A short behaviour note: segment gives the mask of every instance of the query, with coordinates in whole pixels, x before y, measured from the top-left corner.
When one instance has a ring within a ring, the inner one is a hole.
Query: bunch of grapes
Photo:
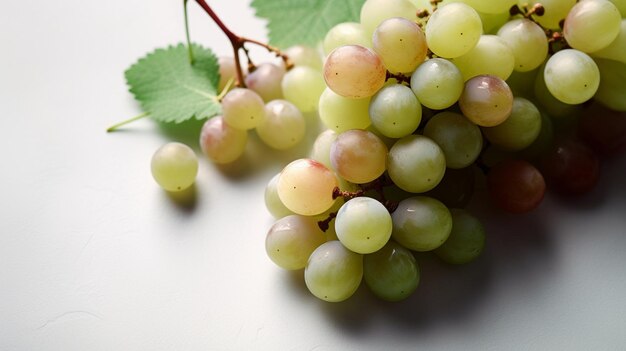
[[[478,219],[465,210],[477,181],[484,181],[494,205],[511,213],[524,213],[539,207],[547,187],[565,195],[580,194],[590,191],[599,179],[600,157],[622,151],[626,145],[626,2],[599,0],[535,0],[366,0],[360,12],[360,23],[341,23],[330,30],[323,42],[325,57],[322,73],[326,85],[318,100],[318,113],[327,129],[316,138],[310,157],[291,162],[267,184],[265,196],[267,209],[278,219],[266,236],[266,253],[278,266],[290,270],[304,269],[305,284],[317,298],[334,302],[348,299],[363,281],[381,299],[396,301],[409,297],[419,284],[420,272],[413,252],[432,251],[445,262],[455,264],[469,263],[481,254],[485,244],[485,230]]]

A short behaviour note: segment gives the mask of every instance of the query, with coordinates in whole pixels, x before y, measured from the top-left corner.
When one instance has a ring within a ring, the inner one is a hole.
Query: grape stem
[[[324,232],[325,232],[329,229],[330,225],[330,222],[337,216],[337,212],[331,212],[333,213],[329,213],[328,217],[325,219],[317,222],[319,228]]]
[[[386,74],[386,80],[392,79],[392,78],[397,80],[400,83],[404,83],[410,86],[410,82],[411,78],[402,74],[397,74],[387,71]]]
[[[130,123],[149,116],[149,112],[143,112],[141,114],[121,122],[115,124],[110,127],[105,131],[108,132],[106,133],[115,131],[120,127]]]
[[[553,54],[560,50],[565,49],[569,47],[562,32],[545,28],[538,22],[537,22],[533,16],[543,16],[545,12],[544,6],[540,3],[536,3],[532,8],[522,7],[518,5],[514,5],[510,8],[509,12],[511,16],[520,15],[538,25],[545,33],[549,44],[548,48],[550,54]],[[559,24],[562,30],[563,19]]]

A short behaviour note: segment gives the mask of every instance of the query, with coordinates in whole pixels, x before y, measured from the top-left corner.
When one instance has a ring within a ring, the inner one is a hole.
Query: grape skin
[[[559,100],[568,104],[580,104],[590,99],[597,92],[600,82],[600,72],[598,67],[594,61],[586,54],[580,51],[573,49],[566,49],[558,52],[549,58],[545,66],[544,73],[545,84],[552,95]]]
[[[232,163],[243,155],[247,144],[248,136],[246,131],[234,128],[224,122],[222,116],[216,116],[205,122],[202,128],[200,138],[200,145],[203,152],[209,159],[216,163],[223,164]]]
[[[391,216],[383,204],[373,198],[365,197],[357,197],[346,202],[340,209],[335,220],[335,229],[339,240],[345,247],[354,252],[362,254],[367,254],[375,252],[382,248],[388,241],[391,236],[392,228],[392,221]]]
[[[287,270],[295,270],[304,268],[311,253],[326,241],[325,236],[318,226],[316,221],[311,217],[296,215],[291,215],[279,219],[269,230],[266,237],[265,244],[266,251],[271,260],[280,267]]]
[[[424,196],[417,196],[402,200],[392,215],[393,223],[393,231],[392,238],[405,247],[415,251],[430,251],[435,249],[444,243],[449,236],[452,229],[452,220],[451,213],[445,205],[436,199]]]
[[[459,105],[463,114],[471,121],[479,126],[488,127],[495,126],[505,121],[511,113],[513,105],[513,96],[511,91],[506,82],[496,76],[486,75],[479,75],[467,81],[461,97],[459,99]]]
[[[462,93],[464,86],[464,82],[462,74],[458,68],[448,60],[440,58],[433,58],[424,62],[412,73],[410,82],[411,88],[422,105],[435,110],[441,110],[450,107],[458,100]]]
[[[370,182],[381,176],[386,169],[387,147],[379,138],[369,131],[361,130],[350,130],[338,135],[331,147],[330,158],[332,166],[342,178],[354,183],[361,184]]]
[[[363,275],[363,255],[355,253],[347,249],[338,241],[328,241],[317,248],[310,256],[306,265],[304,273],[305,283],[307,287],[312,294],[320,299],[331,302],[339,302],[347,299],[354,294],[361,282]]]
[[[287,165],[282,171],[277,186],[277,191],[280,199],[288,209],[297,214],[306,215],[315,215],[320,214],[327,210],[334,204],[333,193],[334,189],[338,186],[338,182],[333,172],[317,161],[309,159],[298,159]]]
[[[401,245],[393,241],[389,241],[383,248],[376,252],[364,256],[363,263],[363,277],[370,290],[378,297],[384,300],[391,301],[399,301],[405,299],[413,293],[419,284],[420,274],[419,268],[415,259],[412,253]]]
[[[184,190],[190,187],[195,181],[198,170],[198,163],[197,158],[194,152],[191,148],[184,144],[176,142],[170,142],[160,147],[154,154],[151,160],[151,172],[156,182],[166,191],[175,192]]]
[[[444,175],[446,167],[445,157],[443,152],[439,146],[432,140],[422,135],[410,135],[398,140],[389,151],[387,169],[391,180],[400,188],[408,192],[417,193],[425,192],[432,189],[440,182]]]
[[[347,98],[364,98],[372,96],[384,85],[386,77],[386,70],[380,56],[373,51],[365,47],[357,45],[345,45],[337,48],[330,53],[327,58],[324,65],[324,78],[328,87],[336,93]]]

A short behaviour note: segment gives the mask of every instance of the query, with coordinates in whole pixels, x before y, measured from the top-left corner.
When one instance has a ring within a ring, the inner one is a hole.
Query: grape
[[[614,41],[604,48],[598,51],[591,53],[591,56],[599,58],[611,59],[612,60],[619,61],[624,64],[626,64],[626,19],[621,19],[620,31],[618,35]]]
[[[314,141],[310,155],[310,158],[317,161],[321,163],[328,168],[332,168],[330,158],[330,151],[332,144],[337,137],[337,133],[332,130],[328,129],[318,135],[315,141]]]
[[[626,85],[624,83],[626,80],[626,64],[616,61],[601,59],[596,59],[595,61],[600,72],[601,80],[594,98],[603,104],[612,109],[620,111],[626,111]]]
[[[512,73],[506,81],[507,85],[511,88],[512,92],[515,97],[523,97],[529,99],[535,99],[535,81],[540,69],[534,69],[536,70],[528,71],[524,72],[514,71]],[[543,90],[547,91],[547,87]],[[543,75],[542,80],[543,82]]]
[[[598,67],[588,55],[580,51],[573,49],[566,49],[558,52],[549,58],[545,66],[544,73],[545,84],[552,95],[559,100],[568,104],[580,104],[590,99],[596,92],[598,88],[600,79],[600,73]]]
[[[475,179],[474,167],[461,168],[463,169],[447,169],[444,176],[439,184],[433,189],[423,194],[426,196],[434,198],[440,201],[450,208],[454,207],[459,208],[465,207],[470,201],[474,191]]]
[[[382,135],[392,138],[399,138],[410,134],[414,132],[420,124],[422,111],[420,103],[410,87],[399,84],[392,84],[384,87],[372,97],[369,107],[369,115],[372,123]]]
[[[325,88],[325,84],[320,71],[307,66],[296,66],[286,73],[282,81],[282,89],[284,97],[304,113],[315,111],[317,108],[319,99]]]
[[[516,4],[517,0],[463,0],[463,2],[471,6],[478,11],[491,14],[496,14],[506,12],[515,4]]]
[[[527,19],[516,19],[506,23],[498,31],[498,35],[510,48],[515,59],[515,63],[514,70],[522,72],[530,71],[540,66],[544,61],[548,54],[548,41],[544,32],[540,26],[533,22]]]
[[[265,105],[262,98],[255,92],[249,89],[243,88],[234,88],[226,94],[222,100],[222,110],[224,122],[233,127],[242,130],[247,130],[257,127],[265,118]]]
[[[374,51],[379,54],[388,70],[395,73],[409,73],[414,71],[420,63],[425,60],[427,52],[426,38],[420,27],[415,22],[402,18],[395,17],[383,21],[375,30],[372,41]]]
[[[545,65],[542,65],[536,75],[534,86],[534,98],[549,115],[555,117],[567,117],[575,115],[579,109],[579,105],[568,104],[559,100],[555,97],[552,94],[548,89],[544,76]]]
[[[323,44],[324,52],[328,54],[329,53],[336,48],[342,46],[352,44],[372,48],[371,37],[367,35],[364,28],[360,23],[350,22],[345,22],[336,25],[328,31],[324,39]]]
[[[439,110],[447,108],[451,106],[458,100],[462,93],[464,85],[463,77],[461,72],[454,64],[447,60],[439,58],[433,58],[422,63],[412,74],[410,83],[411,88],[421,104],[431,109]]]
[[[433,189],[442,179],[446,168],[445,157],[440,147],[433,141],[425,136],[417,135],[410,135],[398,140],[389,151],[387,168],[389,176],[398,187],[406,191],[414,193],[424,192]]]
[[[508,212],[515,213],[523,213],[528,212],[536,208],[542,202],[545,192],[545,182],[541,173],[531,164],[526,161],[520,160],[507,160],[498,164],[490,170],[487,176],[487,182],[489,194],[496,205],[500,208]]]
[[[354,99],[347,98],[337,94],[330,89],[326,87],[319,100],[319,117],[326,127],[338,133],[353,129],[366,129],[371,123],[368,109],[370,102],[370,98]]]
[[[195,153],[191,148],[184,144],[176,142],[170,142],[160,147],[154,154],[151,161],[151,170],[153,177],[156,181],[164,190],[172,192],[180,191],[188,188],[194,183],[198,170],[198,162]]]
[[[216,163],[225,164],[233,162],[244,154],[248,138],[247,132],[243,130],[237,129],[225,123],[221,116],[216,116],[206,121],[202,128],[200,138],[200,145],[203,152],[209,159]]]
[[[354,252],[362,254],[368,254],[379,250],[385,245],[391,236],[392,228],[392,223],[391,216],[383,204],[373,198],[365,197],[356,197],[346,202],[340,209],[335,220],[335,229],[339,240],[345,247]]]
[[[410,296],[419,284],[420,274],[419,268],[412,253],[404,247],[393,241],[389,241],[381,250],[364,256],[363,261],[363,277],[370,290],[379,298],[389,301],[400,301]]]
[[[481,19],[483,27],[483,33],[488,34],[496,34],[498,29],[505,24],[510,19],[510,15],[508,10],[503,12],[490,14],[491,13],[485,13],[477,11]]]
[[[282,171],[277,186],[277,191],[280,199],[287,208],[297,214],[306,215],[317,215],[329,209],[334,204],[333,194],[334,188],[338,186],[338,182],[333,172],[320,163],[310,159],[298,159],[287,165]]]
[[[271,260],[280,267],[287,270],[295,270],[304,268],[312,252],[326,241],[324,233],[322,232],[313,218],[299,215],[290,215],[280,219],[269,229],[266,237],[265,244],[266,251]]]
[[[505,121],[509,116],[512,110],[513,104],[513,96],[511,91],[505,81],[495,76],[487,75],[481,75],[470,79],[465,83],[465,87],[459,101],[459,105],[462,112],[469,120],[478,125],[488,127],[495,126]]]
[[[331,302],[339,302],[345,300],[354,294],[361,282],[363,275],[363,256],[347,249],[338,241],[329,241],[319,246],[310,256],[304,271],[304,275],[306,286],[312,294],[320,299]]]
[[[453,58],[461,56],[470,51],[477,43],[482,33],[482,23],[478,14],[474,9],[463,3],[451,3],[439,8],[432,14],[426,25],[425,32],[429,49],[438,56],[446,58]]]
[[[520,0],[518,4],[522,5],[527,4],[529,9],[538,3],[542,5],[544,9],[544,14],[541,16],[533,16],[533,19],[545,28],[556,30],[560,29],[559,22],[565,19],[571,8],[575,5],[577,0]]]
[[[497,76],[504,80],[508,78],[513,71],[515,63],[515,58],[511,49],[500,37],[493,35],[482,35],[476,46],[467,53],[457,58],[453,59],[453,63],[460,69],[465,81],[475,76],[487,74]]]
[[[499,146],[507,150],[514,151],[520,150],[530,146],[540,133],[541,127],[541,114],[535,105],[527,99],[516,97],[513,102],[513,108],[510,116],[502,123],[494,127],[483,127],[483,132],[485,136],[491,143]]]
[[[563,33],[567,42],[572,48],[589,53],[597,51],[606,47],[618,36],[620,29],[621,16],[619,10],[610,1],[604,0],[586,0],[578,3],[572,7],[564,21]]]
[[[254,91],[266,102],[277,99],[282,99],[283,97],[281,83],[285,73],[284,69],[272,63],[264,63],[260,65],[253,71],[246,76],[245,83],[248,88]]]
[[[276,174],[268,183],[265,188],[264,197],[266,207],[273,217],[279,219],[295,213],[291,211],[283,204],[278,195],[277,188],[278,181],[280,174]]]
[[[626,0],[611,0],[611,1],[618,9],[619,10],[622,17],[622,18],[626,18]]]
[[[218,85],[218,92],[221,92],[225,87],[229,80],[236,79],[236,71],[235,62],[232,57],[219,57],[218,59],[220,79]]]
[[[265,110],[266,118],[256,129],[257,133],[263,142],[274,149],[283,150],[291,148],[302,140],[305,134],[306,123],[304,118],[296,106],[289,102],[284,100],[273,100],[266,104]]]
[[[380,57],[373,51],[365,47],[357,45],[345,45],[337,48],[330,53],[327,58],[324,65],[324,78],[329,88],[339,95],[350,98],[364,98],[372,96],[384,85],[386,77],[386,70]]]
[[[583,115],[579,124],[578,134],[584,141],[589,146],[595,151],[602,155],[611,155],[626,149],[626,113],[611,110],[607,108],[599,103],[595,102],[584,110]]]
[[[471,262],[481,254],[484,248],[485,242],[485,230],[480,221],[466,211],[459,209],[451,209],[452,221],[452,230],[447,240],[438,248],[434,250],[435,254],[447,263],[456,264],[463,264]]]
[[[554,146],[552,150],[544,159],[542,165],[542,170],[551,189],[563,195],[579,195],[591,191],[595,186],[599,180],[600,162],[596,154],[582,143],[575,141],[567,141],[559,140]]]
[[[552,120],[545,113],[541,113],[541,126],[539,134],[533,143],[516,154],[522,158],[532,162],[537,161],[551,149],[554,138],[554,133]]]
[[[424,196],[416,196],[401,201],[392,215],[393,227],[392,238],[406,248],[416,251],[429,251],[438,247],[446,241],[452,229],[452,218],[450,212],[446,206],[438,200]]]
[[[384,172],[386,167],[387,148],[383,142],[371,132],[363,130],[349,130],[338,135],[331,147],[330,156],[332,167],[342,177],[348,181],[359,184],[370,182],[381,176]]]
[[[467,167],[473,163],[479,155],[482,149],[483,139],[480,129],[474,124],[461,115],[453,112],[444,111],[431,118],[426,125],[424,131],[424,136],[429,137],[439,145],[443,151],[447,167],[455,169]]]
[[[322,59],[319,53],[314,49],[310,47],[301,45],[296,45],[284,50],[284,53],[295,66],[306,66],[312,68],[316,70],[321,70],[323,64]]]
[[[365,30],[365,34],[370,37],[374,32],[377,26],[382,22],[387,19],[395,17],[400,17],[412,21],[417,20],[415,7],[409,0],[367,0],[361,8],[360,17],[360,22],[363,26]]]

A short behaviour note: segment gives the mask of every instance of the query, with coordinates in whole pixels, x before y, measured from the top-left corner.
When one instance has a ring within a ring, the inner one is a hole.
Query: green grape
[[[517,0],[463,0],[463,2],[471,6],[476,10],[484,13],[495,14],[506,12],[515,4],[516,4]]]
[[[544,78],[546,86],[552,95],[559,100],[568,104],[580,104],[590,99],[596,92],[598,88],[600,79],[600,73],[598,67],[588,55],[580,51],[573,49],[566,49],[558,52],[549,58],[545,66],[544,73]]]
[[[381,176],[386,169],[387,147],[376,135],[368,131],[355,129],[344,132],[338,135],[331,147],[330,156],[332,167],[339,175],[350,182],[360,184],[371,182]]]
[[[203,152],[209,159],[218,164],[225,164],[233,162],[242,156],[245,150],[247,144],[248,136],[247,132],[244,130],[237,129],[225,123],[222,116],[216,116],[206,121],[202,128],[200,138],[200,145]]]
[[[457,169],[466,167],[472,164],[478,157],[482,149],[483,140],[480,128],[460,114],[445,111],[436,115],[429,120],[424,129],[424,136],[430,138],[440,146],[445,156],[446,165],[448,168]]]
[[[537,73],[534,85],[534,98],[549,115],[555,117],[566,117],[575,115],[580,106],[576,105],[568,104],[559,100],[548,90],[544,77],[545,64],[540,67]]]
[[[362,254],[368,254],[379,250],[385,245],[391,236],[392,228],[392,220],[388,210],[381,202],[369,197],[357,197],[348,201],[340,208],[335,221],[335,229],[339,240],[345,247],[354,252]]]
[[[515,63],[514,70],[522,72],[530,71],[541,65],[545,60],[548,54],[548,42],[545,33],[541,27],[535,23],[527,19],[514,19],[503,25],[498,31],[498,35],[510,48],[515,59]]]
[[[354,294],[359,286],[363,276],[363,256],[347,249],[338,241],[328,241],[317,248],[310,256],[304,271],[305,284],[311,293],[318,298],[330,302],[339,302],[345,300]]]
[[[280,174],[276,174],[268,183],[265,188],[264,197],[265,204],[267,209],[274,218],[278,219],[294,214],[294,213],[285,206],[280,199],[278,195],[277,188],[278,181]]]
[[[505,81],[498,77],[489,75],[481,75],[472,78],[465,83],[465,87],[459,101],[459,106],[464,116],[474,123],[480,126],[495,126],[503,122],[507,119],[511,112],[513,104],[513,96],[511,90],[508,86]]]
[[[301,45],[298,45],[287,48],[284,53],[295,66],[306,66],[316,70],[321,70],[323,65],[322,57],[318,51],[310,47]]]
[[[285,69],[272,63],[263,63],[257,67],[245,77],[245,81],[246,87],[256,92],[264,101],[268,102],[272,100],[283,98],[281,83],[285,73]]]
[[[611,0],[611,1],[618,9],[620,13],[622,18],[626,18],[626,0]]]
[[[174,192],[181,191],[191,186],[195,181],[198,170],[198,161],[194,152],[191,148],[184,144],[176,142],[170,142],[160,147],[154,154],[151,161],[151,171],[154,179],[164,190]]]
[[[502,123],[494,127],[483,127],[483,132],[485,136],[491,143],[499,146],[504,149],[512,151],[517,151],[530,146],[540,133],[541,127],[541,114],[535,105],[530,101],[524,98],[516,97],[513,102],[513,108],[510,116]]]
[[[393,241],[389,241],[383,248],[376,252],[364,256],[363,261],[363,277],[370,290],[379,298],[389,301],[399,301],[405,299],[413,293],[419,284],[420,274],[419,268],[413,254],[407,249]]]
[[[453,264],[463,264],[468,263],[476,259],[483,251],[485,244],[485,230],[480,221],[466,211],[461,209],[451,209],[452,221],[452,229],[448,238],[441,246],[434,250],[434,253],[444,261]]]
[[[317,110],[319,99],[325,88],[324,81],[321,72],[308,66],[296,66],[285,74],[282,83],[282,89],[285,99],[292,103],[304,113]]]
[[[243,88],[234,88],[225,95],[221,102],[224,122],[233,127],[242,130],[252,129],[258,126],[265,118],[265,104],[262,98],[255,92],[249,89]]]
[[[400,188],[408,192],[417,193],[425,192],[434,188],[441,180],[445,172],[446,166],[445,157],[441,148],[431,139],[421,135],[409,135],[398,140],[389,151],[387,167],[389,176],[394,183]]]
[[[529,99],[533,99],[535,95],[535,82],[539,69],[524,72],[514,71],[512,73],[506,81],[507,85],[511,88],[512,92],[515,97],[523,97]]]
[[[385,20],[394,17],[401,17],[413,21],[417,20],[415,7],[409,0],[368,0],[361,6],[360,18],[360,22],[363,26],[365,30],[365,34],[370,38],[378,25]]]
[[[327,58],[324,65],[324,78],[329,88],[339,95],[350,98],[364,98],[372,96],[384,85],[386,77],[386,70],[379,55],[373,51],[365,47],[357,45],[345,45],[337,48],[330,53]]]
[[[595,58],[601,58],[614,60],[626,64],[626,19],[622,19],[620,27],[620,32],[614,41],[606,47],[598,51],[591,53],[590,55]]]
[[[299,159],[292,162],[285,167],[280,174],[277,186],[277,191],[280,199],[287,208],[297,214],[306,215],[316,215],[322,213],[331,207],[335,201],[333,198],[333,192],[338,183],[336,178],[332,171],[317,161],[309,159]]]
[[[369,107],[369,115],[372,123],[382,135],[392,138],[399,138],[410,134],[414,132],[420,124],[422,112],[421,106],[417,98],[411,89],[405,85],[397,84],[392,84],[384,87],[372,97]]]
[[[420,27],[413,21],[397,17],[384,20],[375,30],[373,36],[373,50],[380,55],[387,70],[396,73],[410,73],[414,71],[418,65],[426,59],[427,51],[426,38]]]
[[[541,128],[539,134],[533,143],[516,154],[520,157],[530,162],[538,162],[545,155],[549,154],[553,145],[554,137],[553,125],[550,117],[543,113],[541,115]]]
[[[451,214],[449,210],[444,204],[437,200],[426,196],[416,196],[401,201],[392,215],[393,227],[392,238],[399,243],[410,250],[419,251],[430,251],[438,247],[444,243],[449,236],[453,225]]]
[[[462,93],[464,85],[463,77],[461,72],[454,64],[447,60],[439,58],[433,58],[422,63],[412,74],[410,83],[411,88],[421,104],[431,109],[440,110],[450,107],[458,100]]]
[[[314,160],[318,161],[328,168],[332,169],[330,158],[330,151],[332,144],[337,137],[337,133],[332,130],[328,129],[318,135],[316,139],[313,144],[309,157]]]
[[[365,29],[360,23],[350,22],[344,22],[334,26],[334,27],[329,30],[324,39],[323,44],[324,52],[328,54],[338,47],[346,45],[358,45],[370,48],[372,47],[371,36],[367,35]]]
[[[600,72],[601,78],[598,89],[595,95],[595,99],[611,109],[619,111],[626,111],[626,83],[626,64],[616,61],[601,59],[595,59]]]
[[[500,37],[493,35],[482,35],[476,46],[467,53],[451,61],[460,69],[465,81],[475,76],[480,75],[488,74],[500,77],[501,79],[505,80],[510,76],[513,71],[515,63],[515,58],[511,49]]]
[[[526,5],[528,9],[532,8],[536,4],[541,4],[544,9],[544,14],[541,16],[533,16],[533,19],[543,27],[547,29],[558,30],[560,29],[560,22],[565,19],[571,8],[575,5],[577,0],[519,0],[518,4],[522,6]]]
[[[280,267],[287,270],[295,270],[304,268],[312,252],[326,241],[326,237],[313,218],[299,215],[289,215],[278,220],[269,230],[266,237],[265,244],[266,252],[272,261]]]
[[[485,13],[477,11],[481,19],[483,27],[483,33],[488,34],[496,34],[499,28],[509,21],[510,15],[508,10],[500,13]]]
[[[477,43],[482,33],[482,25],[481,20],[478,14],[474,9],[463,3],[451,3],[439,8],[431,16],[426,24],[425,33],[429,49],[438,56],[446,58],[453,58],[461,56],[470,51]]]
[[[370,117],[368,110],[370,102],[370,98],[354,99],[347,98],[337,94],[327,87],[320,97],[318,110],[320,119],[327,128],[339,133],[352,129],[365,129],[371,124]]]
[[[588,53],[594,52],[602,49],[606,47],[618,36],[620,29],[621,16],[619,11],[615,5],[607,0],[587,0],[579,2],[573,6],[564,21],[563,34],[567,42],[572,48]]]
[[[257,133],[263,142],[274,149],[283,150],[291,148],[300,142],[304,138],[306,125],[305,119],[300,111],[296,106],[289,102],[284,100],[273,100],[266,104],[266,118],[256,129]]]

